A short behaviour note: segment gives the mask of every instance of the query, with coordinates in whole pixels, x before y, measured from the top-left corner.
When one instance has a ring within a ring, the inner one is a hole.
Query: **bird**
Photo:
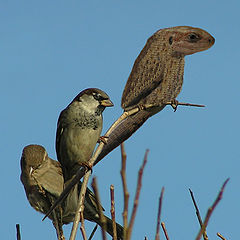
[[[64,187],[64,180],[61,165],[59,162],[49,158],[46,150],[43,146],[32,144],[27,146],[23,150],[21,160],[21,181],[24,187],[27,198],[31,206],[36,210],[44,214],[46,214],[55,200],[59,197]],[[77,209],[77,202],[81,187],[81,182],[78,183],[71,191],[62,203],[60,207],[56,208],[50,216],[48,217],[53,220],[53,224],[56,229],[58,235],[58,239],[65,239],[63,235],[62,226],[64,224],[68,224],[74,221],[75,214]],[[93,192],[87,187],[84,204],[84,218],[88,220],[96,223],[101,226],[102,226],[97,206],[96,198]],[[112,220],[105,216],[106,220],[106,231],[113,236]],[[116,224],[118,239],[122,239],[123,235],[123,229],[120,224]]]
[[[81,165],[91,168],[88,163],[91,157],[97,142],[100,140],[104,140],[104,136],[102,139],[100,136],[102,130],[103,120],[102,114],[105,108],[113,106],[113,104],[108,95],[102,90],[95,88],[88,88],[79,93],[65,109],[60,114],[57,125],[56,140],[56,148],[57,158],[61,165],[63,170],[64,180],[65,182],[72,178]]]
[[[176,110],[178,102],[176,99],[182,88],[185,62],[184,57],[192,54],[206,50],[213,46],[215,41],[214,37],[206,31],[199,28],[188,26],[178,26],[161,29],[154,33],[147,41],[144,47],[136,59],[122,94],[121,105],[125,113],[133,109],[138,108],[137,112],[123,120],[117,125],[109,136],[107,143],[103,147],[102,151],[96,160],[94,164],[96,164],[110,152],[126,140],[136,131],[152,116],[164,109],[165,106],[170,104]]]
[[[31,144],[32,145],[25,146],[23,150],[20,162],[21,168],[21,174],[20,179],[24,187],[27,198],[31,206],[36,210],[44,214],[46,213],[54,202],[60,195],[63,190],[64,185],[64,181],[61,167],[60,163],[48,157],[47,152],[43,146],[39,145]],[[58,206],[49,217],[52,221],[57,233],[58,239],[65,239],[63,234],[62,225],[62,210],[61,206]]]

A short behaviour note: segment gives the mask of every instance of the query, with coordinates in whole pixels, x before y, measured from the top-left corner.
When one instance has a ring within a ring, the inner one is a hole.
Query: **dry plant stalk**
[[[121,173],[123,187],[124,199],[124,203],[123,218],[124,237],[125,240],[127,235],[128,219],[128,207],[129,197],[129,193],[127,189],[126,171],[126,153],[124,147],[124,143],[122,143],[121,146],[121,151],[122,165],[120,173]]]
[[[76,210],[75,217],[73,223],[72,229],[71,231],[70,240],[75,240],[78,227],[80,219],[80,217],[84,210],[84,204],[85,194],[86,192],[88,179],[87,176],[89,177],[91,173],[89,172],[87,172],[85,176],[82,184],[81,189],[79,196],[77,211]]]
[[[166,240],[170,240],[170,239],[167,232],[166,227],[164,222],[162,222],[161,225],[165,236]]]
[[[81,222],[81,226],[80,229],[84,240],[87,240],[87,237],[85,228],[84,219],[83,212],[81,212],[80,215]]]
[[[192,193],[191,189],[189,189],[192,200],[195,207],[197,217],[201,228],[202,228],[202,220],[200,215],[200,211],[199,210],[196,202],[194,196],[193,191]],[[205,229],[202,234],[204,239],[204,240],[208,240],[208,235],[207,237],[206,229]]]
[[[98,224],[96,224],[88,240],[91,240],[93,237],[98,227]]]
[[[21,240],[20,226],[20,224],[16,224],[16,231],[17,235],[16,233],[17,237],[17,240]]]
[[[145,154],[142,166],[140,168],[138,174],[137,188],[135,196],[133,210],[132,209],[132,214],[131,216],[129,225],[127,229],[127,240],[130,240],[132,232],[135,219],[137,211],[137,209],[139,201],[140,193],[142,185],[142,178],[144,169],[147,162],[147,157],[149,152],[148,148],[145,153]]]
[[[222,198],[225,187],[229,180],[229,177],[223,184],[219,193],[216,199],[211,207],[209,208],[206,216],[202,226],[196,238],[196,240],[200,240],[202,234],[205,230],[208,224],[208,222],[213,212],[218,204]]]
[[[160,219],[161,215],[162,203],[164,191],[164,187],[162,187],[161,193],[159,199],[158,215],[157,218],[157,226],[156,231],[155,240],[160,240],[160,221],[161,223]]]
[[[106,219],[103,213],[102,206],[101,207],[100,197],[97,185],[96,177],[94,177],[92,181],[92,184],[91,185],[93,189],[94,193],[96,197],[98,211],[100,216],[100,220],[102,224],[101,231],[102,229],[102,238],[103,240],[107,240],[106,235],[106,230],[105,232],[106,226]]]
[[[217,236],[221,238],[222,240],[226,240],[226,238],[225,238],[219,233],[217,233]]]
[[[111,206],[111,211],[110,209],[112,221],[113,227],[113,240],[117,240],[117,231],[116,226],[115,211],[115,207],[114,192],[114,187],[112,184],[110,187]]]

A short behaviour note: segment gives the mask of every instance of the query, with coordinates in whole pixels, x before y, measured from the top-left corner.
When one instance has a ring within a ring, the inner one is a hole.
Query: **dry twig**
[[[158,209],[157,224],[156,233],[155,240],[160,240],[160,221],[161,223],[160,219],[161,215],[162,203],[164,191],[164,187],[162,187],[161,193],[159,199],[159,205]]]
[[[21,240],[20,227],[20,225],[18,224],[16,224],[16,231],[17,235],[16,233],[17,236],[17,240]]]
[[[226,240],[226,238],[225,238],[219,233],[217,233],[217,236],[221,238],[222,240]]]
[[[142,178],[144,169],[147,162],[147,158],[149,151],[147,148],[144,158],[143,163],[140,169],[139,168],[138,177],[137,188],[134,201],[134,205],[133,208],[132,213],[129,224],[127,231],[127,239],[131,240],[131,235],[133,228],[134,221],[136,216],[138,204],[139,202],[140,193],[142,185]]]
[[[128,207],[129,197],[129,193],[127,189],[126,171],[126,153],[124,147],[124,143],[121,144],[121,149],[122,165],[120,173],[121,173],[123,187],[124,199],[124,204],[123,219],[124,237],[125,240],[127,235],[128,219]]]
[[[114,192],[114,187],[112,184],[110,187],[111,206],[111,211],[110,209],[112,219],[113,229],[113,240],[117,240],[117,230],[116,226],[115,213],[115,207]]]
[[[104,240],[108,239],[106,237],[106,219],[103,213],[102,206],[101,207],[100,197],[97,185],[96,177],[94,177],[92,181],[92,184],[91,185],[93,189],[94,193],[96,197],[97,204],[98,210],[100,217],[100,221],[102,224],[101,231],[102,229],[102,239]]]
[[[202,228],[202,221],[198,207],[194,197],[193,191],[192,193],[191,189],[189,189],[192,200],[195,207],[197,217],[201,228]],[[208,235],[207,237],[206,229],[205,229],[202,234],[204,239],[204,240],[208,240]]]
[[[91,240],[93,237],[98,227],[98,224],[96,224],[88,240]]]
[[[81,226],[80,229],[84,240],[87,240],[87,237],[85,228],[84,219],[83,212],[81,212],[80,215],[81,222]]]
[[[73,223],[72,229],[71,231],[70,240],[75,240],[78,227],[80,219],[81,213],[83,213],[84,209],[84,205],[85,193],[87,188],[87,184],[88,178],[85,177],[90,176],[90,172],[91,171],[87,172],[85,176],[82,184],[81,189],[79,196],[77,211],[76,210],[75,217]],[[82,221],[84,221],[83,219]]]
[[[167,232],[165,225],[165,223],[163,222],[161,222],[161,225],[164,232],[164,234],[166,238],[166,240],[170,240],[170,239]]]
[[[211,207],[209,208],[206,216],[202,226],[196,238],[196,240],[200,240],[202,234],[205,230],[208,224],[208,222],[214,210],[222,198],[223,193],[226,185],[229,180],[229,177],[224,183],[222,186],[220,191],[216,199]]]

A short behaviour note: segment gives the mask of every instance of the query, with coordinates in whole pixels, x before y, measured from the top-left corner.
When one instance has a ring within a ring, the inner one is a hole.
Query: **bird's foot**
[[[171,106],[174,110],[175,113],[179,104],[178,100],[175,99],[171,101],[170,104]]]
[[[107,136],[100,136],[97,142],[99,143],[102,142],[105,144],[107,144],[107,141],[109,137]]]
[[[92,174],[93,171],[92,169],[93,167],[93,166],[87,162],[80,164],[88,169],[89,172],[90,170]]]

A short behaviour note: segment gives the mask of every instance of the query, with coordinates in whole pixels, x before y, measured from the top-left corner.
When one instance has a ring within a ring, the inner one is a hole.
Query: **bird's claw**
[[[97,142],[99,143],[102,142],[105,144],[107,144],[107,141],[109,137],[107,136],[100,136]]]
[[[93,167],[93,166],[86,162],[87,163],[82,163],[82,166],[86,167],[88,170],[89,172],[90,170],[92,174],[93,171],[92,169]]]
[[[174,110],[175,113],[176,111],[179,103],[176,99],[170,102],[172,103],[170,104],[171,106]]]

